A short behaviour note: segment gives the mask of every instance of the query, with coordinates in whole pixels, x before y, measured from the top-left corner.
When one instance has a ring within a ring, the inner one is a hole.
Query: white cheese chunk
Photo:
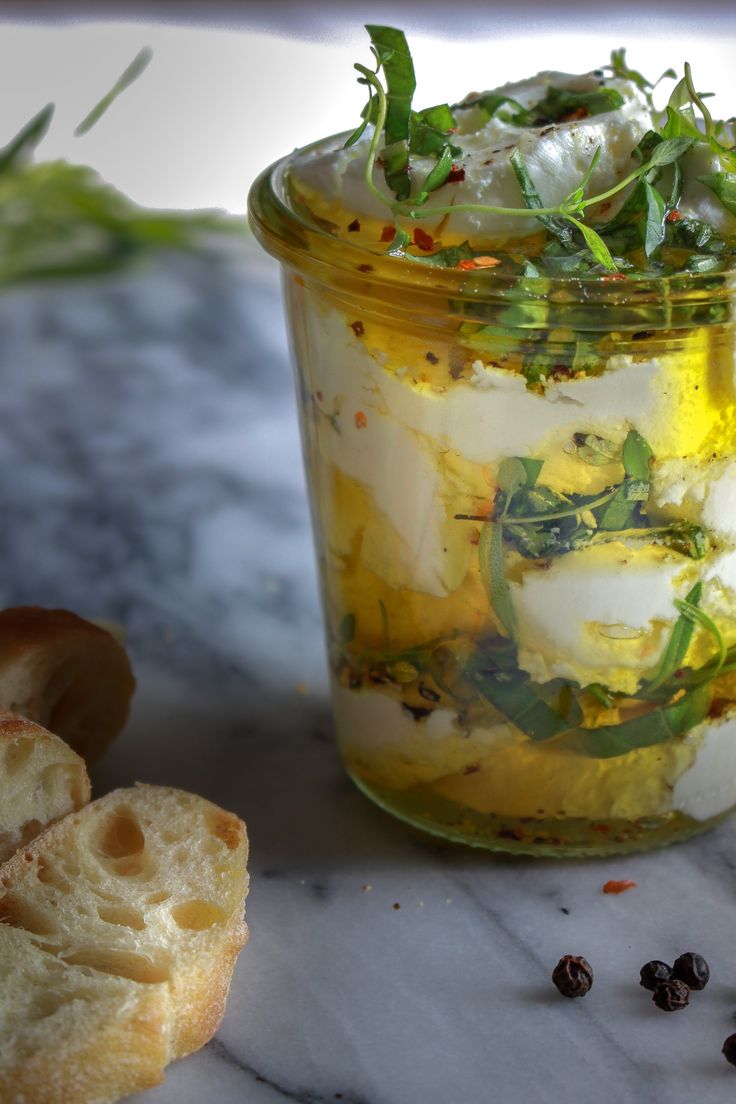
[[[730,459],[710,461],[684,460],[678,458],[657,463],[654,470],[652,490],[654,504],[666,514],[700,523],[713,534],[736,539],[736,461]]]
[[[672,797],[672,808],[698,821],[705,821],[726,811],[736,804],[736,717],[733,713],[723,719],[705,722],[693,729],[686,739],[688,743],[697,746],[693,763],[676,781]]]
[[[334,684],[332,696],[338,743],[349,764],[378,783],[397,788],[404,788],[461,771],[488,754],[494,748],[520,741],[521,737],[510,725],[503,723],[490,727],[460,728],[454,711],[435,708],[428,717],[417,720],[401,703],[385,693],[373,690],[351,691]]]
[[[539,683],[559,676],[581,683],[600,682],[614,690],[633,693],[644,674],[656,665],[678,613],[673,599],[685,597],[693,582],[695,561],[655,546],[632,549],[621,541],[591,546],[558,558],[548,567],[529,566],[520,581],[509,584],[519,629],[519,663]]]

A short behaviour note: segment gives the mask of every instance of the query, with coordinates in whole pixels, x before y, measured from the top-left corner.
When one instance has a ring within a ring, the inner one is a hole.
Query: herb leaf
[[[572,224],[576,226],[583,236],[586,244],[595,259],[607,269],[614,272],[618,271],[617,266],[607,246],[604,241],[596,231],[590,226],[568,215],[567,217]]]
[[[707,717],[712,699],[712,689],[708,683],[686,694],[679,700],[654,709],[646,714],[618,724],[589,729],[577,728],[571,736],[569,745],[577,751],[595,758],[611,758],[626,754],[635,749],[652,746],[683,734]]]
[[[479,559],[481,579],[489,602],[504,629],[512,640],[516,640],[518,635],[517,623],[509,586],[505,573],[503,535],[502,525],[488,522],[482,527],[479,543]]]
[[[644,248],[646,256],[651,259],[658,253],[665,236],[665,203],[659,191],[645,179],[643,186],[646,198],[646,214],[644,228]]]
[[[36,114],[0,152],[0,172],[3,172],[17,165],[24,157],[32,152],[44,136],[47,131],[54,113],[54,104],[48,104]]]
[[[663,653],[656,671],[651,680],[646,683],[640,694],[645,697],[657,690],[674,675],[681,666],[689,647],[694,629],[694,621],[692,617],[681,613],[674,625],[668,642]],[[693,608],[698,607],[702,593],[702,582],[698,580],[686,597],[686,603]]]
[[[409,164],[409,147],[411,106],[416,84],[412,58],[404,33],[394,28],[369,24],[366,28],[386,79],[386,92],[387,106],[384,127],[386,146],[391,151],[389,155],[384,151],[386,181],[398,200],[406,199],[410,193]]]
[[[593,116],[623,107],[624,97],[614,88],[600,87],[590,90],[576,91],[550,86],[544,98],[531,108],[511,117],[511,121],[517,125],[532,126],[543,126],[565,120],[566,116],[581,117]]]
[[[519,672],[516,678],[504,673],[485,675],[477,673],[473,679],[482,696],[492,703],[505,717],[533,741],[538,742],[549,740],[569,730],[580,716],[577,704],[573,698],[570,706],[577,709],[577,716],[571,717],[562,715],[534,693],[524,672]]]
[[[463,153],[460,148],[451,144],[450,137],[456,125],[454,114],[448,104],[442,104],[417,112],[412,110],[410,118],[409,147],[411,152],[421,156],[438,155],[449,145],[453,157],[458,157]]]
[[[543,208],[544,206],[520,150],[517,145],[511,157],[510,161],[526,204],[532,214],[535,208]],[[539,220],[565,247],[572,244],[572,233],[568,222],[563,218],[558,216],[538,215]]]
[[[649,482],[651,476],[651,465],[653,458],[653,452],[648,443],[637,430],[631,429],[627,435],[622,448],[622,461],[626,474],[633,479]]]
[[[85,135],[93,127],[125,90],[139,78],[148,66],[153,56],[152,50],[148,47],[143,47],[133,60],[126,68],[110,90],[105,94],[79,124],[73,133],[78,137]]]
[[[729,212],[736,214],[736,174],[725,172],[718,172],[698,177],[698,180],[708,187],[719,199]]]

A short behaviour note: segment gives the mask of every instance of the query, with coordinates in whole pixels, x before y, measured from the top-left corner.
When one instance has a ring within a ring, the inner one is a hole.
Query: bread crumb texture
[[[246,828],[237,817],[196,796],[169,788],[142,785],[114,792],[56,823],[0,867],[0,1104],[104,1104],[160,1082],[167,1063],[197,1049],[212,1037],[222,1018],[236,956],[248,938],[243,916],[248,884]]]
[[[0,712],[0,787],[2,794],[0,805],[0,863],[4,862],[20,848],[24,847],[47,826],[87,804],[90,799],[90,785],[84,761],[60,739],[39,725],[22,717]]]

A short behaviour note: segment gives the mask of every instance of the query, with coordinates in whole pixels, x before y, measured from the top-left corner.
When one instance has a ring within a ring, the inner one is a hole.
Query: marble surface
[[[0,451],[2,495],[0,601],[60,605],[125,624],[139,687],[128,729],[93,774],[97,793],[138,779],[194,789],[245,817],[251,837],[250,940],[238,963],[224,1023],[209,1047],[170,1068],[164,1085],[136,1098],[137,1104],[276,1104],[282,1100],[308,1104],[512,1104],[594,1100],[599,1104],[731,1102],[736,1092],[736,1072],[720,1055],[722,1040],[736,1029],[736,823],[664,852],[615,860],[560,862],[496,858],[416,834],[374,808],[342,774],[332,743],[313,557],[276,267],[243,244],[215,256],[171,258],[145,270],[92,282],[9,291],[0,295]],[[714,980],[680,1015],[661,1014],[637,983],[639,965],[651,957],[671,959],[688,948],[709,958]],[[585,1001],[565,1001],[548,981],[553,964],[565,952],[585,954],[595,968],[595,985]],[[601,893],[608,878],[633,878],[639,887],[618,897]]]

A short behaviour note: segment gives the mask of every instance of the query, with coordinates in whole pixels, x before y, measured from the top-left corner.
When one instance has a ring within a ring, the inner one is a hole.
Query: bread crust
[[[107,630],[66,610],[24,606],[0,610],[0,709],[20,714],[53,731],[88,761],[98,758],[125,724],[135,683],[126,651]]]

